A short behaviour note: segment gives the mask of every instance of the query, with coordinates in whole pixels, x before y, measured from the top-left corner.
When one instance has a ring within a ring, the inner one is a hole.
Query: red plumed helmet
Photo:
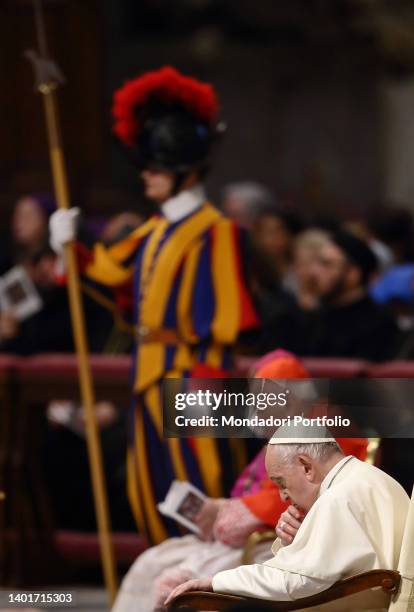
[[[167,112],[171,109],[179,108],[200,122],[212,127],[218,118],[219,106],[217,97],[211,85],[183,75],[169,65],[158,70],[149,72],[139,77],[128,81],[114,93],[113,102],[114,132],[121,142],[130,147],[134,147],[139,136],[144,127],[145,120],[153,108],[162,108]]]

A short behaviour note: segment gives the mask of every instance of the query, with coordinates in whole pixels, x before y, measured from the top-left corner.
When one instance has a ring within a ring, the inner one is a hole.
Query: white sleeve
[[[312,578],[261,564],[241,566],[232,570],[220,572],[213,577],[212,585],[214,592],[278,601],[290,601],[313,595],[329,588],[334,582]]]

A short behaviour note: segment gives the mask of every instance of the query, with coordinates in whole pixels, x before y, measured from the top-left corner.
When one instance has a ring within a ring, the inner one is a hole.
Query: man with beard
[[[393,319],[373,302],[368,293],[369,284],[377,267],[376,257],[366,243],[348,232],[339,231],[332,234],[329,239],[322,245],[313,265],[313,274],[315,287],[320,299],[320,307],[314,311],[298,311],[295,323],[294,346],[287,347],[302,355],[360,358],[377,361],[385,360],[393,356],[396,348],[398,329]]]

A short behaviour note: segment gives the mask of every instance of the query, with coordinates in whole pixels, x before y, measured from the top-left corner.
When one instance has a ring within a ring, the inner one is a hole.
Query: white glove
[[[59,209],[52,214],[49,221],[50,245],[55,252],[60,255],[63,251],[64,245],[76,239],[77,232],[78,220],[80,213],[80,209],[77,207],[73,207],[69,209]]]

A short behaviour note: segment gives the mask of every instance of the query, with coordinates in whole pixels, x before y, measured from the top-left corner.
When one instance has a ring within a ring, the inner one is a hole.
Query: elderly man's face
[[[291,460],[281,462],[279,445],[269,445],[266,454],[266,467],[269,477],[278,487],[282,500],[289,501],[307,513],[316,500],[320,489],[321,478],[316,461],[306,455],[297,455]]]

